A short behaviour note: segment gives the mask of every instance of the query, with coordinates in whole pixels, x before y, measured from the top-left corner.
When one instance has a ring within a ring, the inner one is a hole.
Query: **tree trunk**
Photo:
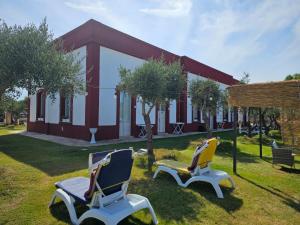
[[[142,102],[142,112],[144,120],[146,127],[147,146],[148,156],[148,171],[151,172],[152,170],[152,166],[155,160],[153,149],[153,139],[152,130],[151,126],[150,113],[153,107],[154,106],[151,106],[147,113],[145,108],[146,106],[144,102]]]
[[[207,133],[207,138],[211,138],[212,136],[212,132],[210,128],[210,117],[208,116],[206,111],[203,113],[203,115],[205,123],[205,125]],[[210,114],[210,112],[208,112],[209,116]]]

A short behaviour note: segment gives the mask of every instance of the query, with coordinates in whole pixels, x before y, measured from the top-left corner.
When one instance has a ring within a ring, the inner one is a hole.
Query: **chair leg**
[[[56,198],[57,197],[56,192],[52,195],[52,197],[49,204],[48,205],[49,209],[55,202]]]
[[[185,187],[176,170],[168,168],[169,167],[163,166],[158,166],[158,167],[153,177],[153,179],[155,179],[157,175],[160,171],[163,171],[168,173],[173,176],[173,177],[176,181],[179,186]]]
[[[155,179],[160,171],[161,171],[160,167],[158,167],[155,172],[153,176],[153,179]]]
[[[219,185],[219,183],[215,182],[213,182],[211,183],[214,188],[218,198],[224,198],[222,191]]]
[[[82,214],[78,220],[78,224],[81,224],[85,219],[90,218],[94,218],[101,221],[105,223],[105,225],[117,225],[118,221],[115,221],[113,217],[112,219],[110,216],[110,220],[106,219],[99,211],[98,209],[93,209],[93,208],[89,210]]]
[[[154,210],[151,204],[147,198],[146,200],[147,204],[147,208],[148,208],[151,214],[153,223],[156,224],[158,224],[158,221]]]
[[[70,216],[71,222],[75,225],[79,224],[78,223],[77,215],[74,206],[74,201],[72,197],[70,196],[65,192],[61,189],[57,189],[53,195],[51,200],[49,204],[49,208],[53,204],[56,198],[60,198],[65,204],[68,210]]]
[[[228,180],[230,181],[232,188],[235,188],[236,187],[235,183],[231,177],[229,175]]]

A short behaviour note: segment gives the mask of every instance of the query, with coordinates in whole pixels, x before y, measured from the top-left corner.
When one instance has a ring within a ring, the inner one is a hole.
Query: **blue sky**
[[[49,27],[56,38],[92,18],[145,41],[180,55],[185,55],[230,74],[239,79],[245,71],[250,74],[251,82],[256,82],[276,80],[282,80],[288,74],[300,72],[300,0],[187,0],[64,0],[0,0],[0,18],[4,19],[9,25],[32,23],[38,24],[46,16]]]

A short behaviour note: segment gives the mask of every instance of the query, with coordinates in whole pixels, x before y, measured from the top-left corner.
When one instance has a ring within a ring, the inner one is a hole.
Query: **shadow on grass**
[[[129,193],[136,193],[144,196],[148,198],[152,205],[157,215],[162,218],[166,221],[179,223],[185,220],[195,220],[197,217],[199,212],[199,208],[203,207],[204,203],[199,200],[195,194],[180,187],[175,185],[169,178],[157,180],[152,179],[152,173],[145,172],[145,178],[136,180],[132,180],[129,186]]]
[[[171,175],[161,172],[155,180],[156,185],[161,186],[167,187],[168,191],[174,190],[181,189],[184,194],[184,199],[189,196],[185,193],[192,193],[191,190],[198,193],[210,202],[224,209],[228,213],[230,214],[237,210],[241,208],[243,204],[243,200],[232,195],[232,192],[234,189],[227,187],[221,185],[222,191],[224,195],[224,200],[217,197],[214,189],[212,185],[208,183],[204,182],[194,182],[190,184],[187,188],[179,187],[176,182]],[[175,205],[178,207],[185,207],[190,206],[191,208],[198,207],[198,208],[204,205],[200,199],[196,199],[196,204],[193,199],[190,198],[189,201],[183,200],[184,204],[182,205]],[[188,175],[179,175],[184,182],[191,177]],[[170,200],[176,202],[178,201],[177,197],[177,193],[173,193],[175,198]]]
[[[51,176],[55,176],[80,170],[87,168],[88,157],[89,153],[109,150],[114,149],[127,148],[131,145],[134,149],[145,148],[147,143],[145,141],[141,142],[116,144],[86,148],[82,147],[74,147],[62,145],[46,141],[36,139],[16,134],[10,134],[12,135],[0,136],[0,150],[7,155],[16,160],[36,168]],[[200,143],[205,138],[205,134],[196,134],[198,135],[186,136],[181,136],[165,139],[154,139],[154,148],[164,150],[174,150],[178,151],[185,150],[189,147],[192,148]],[[224,132],[222,133],[215,133],[216,136],[220,136],[223,141],[222,143],[218,148],[216,154],[225,157],[232,157],[231,153],[232,147],[231,143],[232,133],[230,132]],[[238,161],[242,162],[251,163],[256,162],[257,157],[243,152],[238,152]],[[84,149],[88,151],[81,151]]]
[[[218,147],[216,151],[216,155],[223,157],[233,158],[232,157],[232,153],[233,147],[232,142],[228,141],[222,141],[220,145]],[[252,154],[240,151],[240,149],[238,149],[237,154],[237,160],[238,162],[247,163],[257,163],[259,159],[259,157]]]
[[[300,174],[300,169],[292,168],[290,168],[282,166],[280,169],[282,171],[290,173],[299,174]]]
[[[11,135],[0,136],[0,151],[12,158],[18,161],[36,168],[51,176],[55,176],[80,170],[87,168],[88,157],[89,153],[109,150],[114,149],[127,148],[131,145],[134,149],[145,148],[146,146],[146,141],[131,143],[114,144],[103,146],[91,147],[87,148],[81,147],[75,147],[62,145],[51,142],[23,136],[18,134],[9,134]],[[200,143],[205,134],[198,134],[200,135],[185,136],[181,136],[165,139],[154,139],[154,149],[184,150],[190,146],[192,142]],[[223,135],[226,138],[229,134],[220,134],[219,136]],[[82,151],[83,148],[89,151]]]
[[[57,144],[51,142],[43,141],[28,137],[22,136],[23,135],[11,134],[13,135],[0,136],[0,149],[3,153],[16,160],[36,168],[51,176],[55,176],[76,171],[87,168],[88,152],[82,151],[81,152],[80,148],[65,146]]]
[[[56,218],[57,220],[62,221],[69,224],[72,224],[69,215],[67,208],[63,201],[58,200],[60,201],[53,205],[49,208],[49,209],[52,216]],[[151,220],[149,211],[148,210],[144,210],[145,213],[149,215],[149,219],[147,218],[149,222],[150,223],[146,223],[140,220],[134,216],[130,216],[124,219],[117,224],[122,225],[147,225],[152,224],[152,220]],[[86,211],[89,209],[88,207],[80,204],[75,204],[76,213],[78,218]],[[96,219],[91,218],[83,221],[82,225],[97,225],[102,224],[104,225],[104,223]]]
[[[300,208],[299,199],[295,199],[294,197],[289,195],[290,194],[285,193],[278,189],[273,187],[267,188],[269,187],[265,187],[251,180],[240,175],[237,175],[237,176],[251,184],[279,198],[283,203],[299,212],[300,212]]]
[[[148,198],[154,208],[156,215],[166,221],[177,223],[183,223],[190,220],[196,220],[199,215],[199,208],[204,207],[204,203],[198,198],[196,194],[187,189],[182,188],[176,185],[168,179],[161,179],[160,181],[154,180],[150,177],[149,173],[145,173],[145,178],[131,180],[129,187],[128,193],[132,193],[139,194]],[[138,215],[132,215],[126,218],[118,224],[122,225],[128,224],[133,225],[140,225],[153,224],[149,210],[143,210],[143,212],[138,211]],[[60,201],[50,208],[50,212],[56,219],[67,223],[71,223],[67,209],[64,203]],[[87,207],[76,205],[76,211],[79,218],[87,209]],[[82,224],[103,224],[97,220],[89,219]]]

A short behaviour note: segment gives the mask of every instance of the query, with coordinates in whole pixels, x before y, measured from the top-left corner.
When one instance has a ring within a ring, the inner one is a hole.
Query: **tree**
[[[209,115],[215,115],[217,109],[221,104],[223,98],[222,97],[222,93],[220,89],[218,84],[216,82],[209,80],[196,80],[191,82],[190,81],[189,93],[193,106],[199,107],[200,109],[203,113],[206,129],[208,131],[208,135],[209,139],[212,135],[212,133],[210,127],[209,119]]]
[[[292,75],[287,75],[285,79],[286,80],[300,80],[300,73],[296,73]]]
[[[0,81],[0,102],[6,93],[16,93],[19,88],[27,90],[29,94],[34,94],[39,88],[43,88],[46,93],[53,99],[55,95],[58,91],[62,90],[66,93],[83,92],[85,88],[85,84],[78,74],[80,70],[80,60],[76,60],[76,56],[72,54],[66,54],[63,48],[63,43],[57,40],[53,41],[53,34],[49,32],[45,18],[37,28],[34,24],[29,24],[23,27],[15,25],[10,27],[4,22],[0,20]]]
[[[26,98],[22,100],[16,100],[14,96],[8,95],[7,94],[3,96],[0,106],[0,117],[4,117],[5,112],[10,112],[15,121],[16,121],[16,119],[20,117],[21,113],[23,113],[26,111],[27,103],[28,99]]]
[[[245,72],[244,71],[243,76],[240,80],[240,84],[246,84],[250,83],[250,74]]]
[[[160,59],[150,59],[141,66],[132,71],[121,66],[119,71],[121,80],[118,87],[120,91],[126,91],[130,95],[139,99],[142,105],[142,113],[146,128],[148,156],[148,169],[151,170],[154,159],[153,148],[152,133],[150,117],[150,114],[153,108],[161,104],[165,104],[171,100],[178,99],[183,89],[185,82],[180,62],[176,61],[172,63],[167,63],[162,56]]]

